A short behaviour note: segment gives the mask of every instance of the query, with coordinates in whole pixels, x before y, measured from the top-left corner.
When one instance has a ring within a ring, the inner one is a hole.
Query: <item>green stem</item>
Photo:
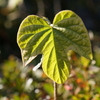
[[[57,100],[57,84],[58,83],[54,82],[54,100]]]

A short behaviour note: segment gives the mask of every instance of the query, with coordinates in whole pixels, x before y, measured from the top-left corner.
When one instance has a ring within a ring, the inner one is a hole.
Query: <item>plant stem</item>
[[[54,82],[54,100],[57,100],[57,84],[58,83]]]

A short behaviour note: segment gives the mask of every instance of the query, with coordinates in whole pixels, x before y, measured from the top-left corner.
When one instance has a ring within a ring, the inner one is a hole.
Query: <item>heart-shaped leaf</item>
[[[87,31],[81,19],[78,15],[73,12],[69,10],[65,10],[60,12],[55,16],[53,23],[54,24],[49,24],[51,23],[47,20],[49,19],[39,17],[35,15],[31,15],[24,19],[19,28],[17,38],[17,42],[21,50],[22,58],[24,65],[26,65],[32,61],[38,54],[43,54],[42,67],[46,75],[53,80],[58,83],[64,83],[67,79],[70,73],[70,65],[67,55],[68,50],[72,50],[76,52],[81,56],[83,56],[89,59],[92,59],[91,46]]]

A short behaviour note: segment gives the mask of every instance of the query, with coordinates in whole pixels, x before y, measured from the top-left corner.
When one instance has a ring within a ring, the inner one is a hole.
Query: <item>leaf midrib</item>
[[[56,42],[55,37],[55,33],[53,32],[52,37],[53,37],[53,41],[55,53],[56,59],[56,63],[58,67],[56,67],[56,70],[59,70],[57,71],[60,78],[61,79],[63,79],[61,75],[60,76],[60,72],[61,66],[59,66],[58,59],[56,58],[59,58],[57,55],[56,45],[55,42],[56,44],[55,40]],[[65,76],[65,72],[61,70],[62,72],[62,74],[63,72]],[[52,27],[52,32],[53,30],[53,29]],[[64,50],[63,48],[64,52],[66,51]],[[62,62],[64,61],[63,59]],[[60,44],[60,46],[61,46],[61,45]],[[65,54],[66,54],[66,53],[65,52]],[[54,69],[54,71],[55,71],[55,70]]]

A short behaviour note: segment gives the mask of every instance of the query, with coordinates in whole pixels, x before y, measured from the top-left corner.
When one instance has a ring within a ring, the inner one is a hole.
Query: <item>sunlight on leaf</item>
[[[81,62],[84,67],[88,67],[88,66],[90,62],[90,60],[84,57],[81,57]]]
[[[42,54],[43,55],[42,66],[43,70],[47,76],[56,82],[62,84],[60,83],[64,83],[67,79],[70,73],[70,64],[67,56],[67,52],[70,50],[72,50],[76,52],[81,56],[83,56],[89,59],[91,59],[90,55],[92,54],[91,51],[91,46],[87,31],[81,19],[78,15],[73,12],[69,10],[66,10],[59,12],[55,17],[52,24],[51,25],[49,21],[35,15],[31,15],[25,18],[21,24],[19,29],[18,32],[17,38],[17,42],[21,50],[22,58],[23,62],[25,66],[31,62],[38,54]]]

